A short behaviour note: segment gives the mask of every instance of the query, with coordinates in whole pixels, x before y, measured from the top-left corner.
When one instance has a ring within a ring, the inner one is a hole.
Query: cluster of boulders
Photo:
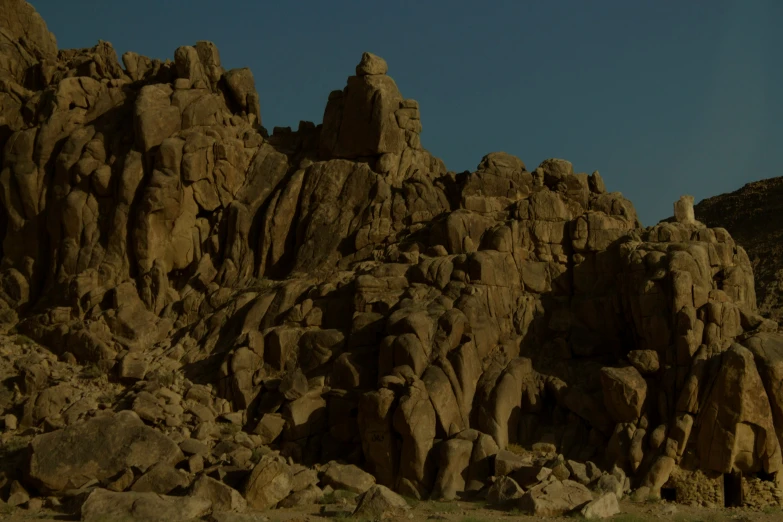
[[[585,516],[610,511],[628,491],[641,500],[676,486],[676,472],[740,473],[767,480],[781,469],[783,398],[779,389],[783,344],[775,323],[758,315],[750,260],[724,229],[706,227],[694,219],[692,197],[677,201],[674,221],[643,229],[630,202],[617,192],[608,192],[600,175],[575,172],[568,160],[548,159],[530,172],[519,158],[500,152],[485,155],[474,172],[454,173],[420,146],[421,116],[417,102],[402,97],[381,58],[366,52],[343,90],[330,93],[322,126],[302,121],[297,130],[276,128],[271,135],[261,126],[260,101],[249,69],[225,71],[213,43],[178,48],[171,63],[125,53],[122,67],[109,43],[79,51],[60,51],[39,16],[23,0],[0,0],[2,11],[14,14],[0,21],[0,150],[0,330],[16,336],[5,352],[0,400],[9,455],[3,481],[14,505],[37,505],[36,499],[81,499],[85,518],[106,509],[193,513],[315,503],[332,489],[364,493],[371,509],[401,509],[400,497],[453,499],[481,495],[543,515],[585,508]]]
[[[559,516],[579,509],[586,518],[604,518],[620,513],[619,502],[630,490],[631,482],[622,469],[615,466],[610,472],[603,471],[591,461],[583,463],[565,458],[557,454],[552,444],[539,443],[533,446],[533,451],[516,452],[501,450],[495,455],[494,476],[490,478],[491,485],[486,491],[486,499],[490,504],[500,508],[516,508],[536,516]]]
[[[21,420],[9,413],[4,416],[3,445],[19,445],[18,461],[5,462],[3,480],[8,489],[7,504],[31,509],[72,509],[76,503],[86,521],[110,514],[154,520],[188,520],[196,516],[323,504],[326,509],[377,517],[398,514],[409,509],[406,500],[376,481],[376,477],[356,466],[335,461],[307,466],[271,447],[286,428],[286,421],[275,423],[269,413],[255,432],[242,431],[242,416],[223,409],[226,402],[216,397],[212,387],[194,384],[180,377],[164,385],[156,381],[136,381],[135,386],[111,382],[95,368],[59,361],[47,350],[22,338],[3,337],[1,344],[4,375],[21,374],[15,400],[25,410]],[[560,514],[576,509],[616,513],[618,499],[630,490],[630,481],[619,467],[607,473],[594,464],[565,459],[551,443],[537,443],[529,452],[516,445],[501,451],[490,436],[468,428],[444,444],[433,499],[484,498],[498,508],[519,508],[538,515]],[[61,381],[40,393],[33,390],[48,379]],[[24,476],[17,475],[16,467],[25,469]],[[570,488],[568,494],[562,494],[561,487]]]
[[[695,217],[709,226],[726,228],[735,240],[745,248],[753,265],[759,311],[765,316],[777,321],[783,320],[783,252],[781,248],[783,233],[783,177],[766,178],[751,182],[733,192],[704,199],[694,207]]]

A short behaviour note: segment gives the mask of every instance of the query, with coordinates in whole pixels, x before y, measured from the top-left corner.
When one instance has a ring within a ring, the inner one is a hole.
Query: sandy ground
[[[759,510],[747,508],[713,509],[660,502],[639,504],[623,501],[621,505],[622,513],[608,519],[614,522],[645,522],[650,521],[705,522],[741,521],[746,522],[783,521],[783,509],[771,507]],[[396,519],[402,521],[484,522],[522,520],[549,520],[572,521],[582,519],[581,515],[575,514],[563,517],[543,519],[522,514],[515,510],[505,511],[488,508],[480,502],[442,502],[426,501],[417,502],[406,518]],[[216,522],[320,522],[344,520],[348,522],[352,506],[348,504],[333,504],[324,506],[318,505],[298,508],[274,510],[261,513],[231,514],[220,514],[211,518]],[[32,513],[21,510],[10,510],[6,508],[0,511],[0,520],[27,522],[36,520],[41,522],[79,520],[78,517],[44,512]]]
[[[763,510],[754,510],[747,508],[713,509],[660,502],[637,504],[630,502],[621,502],[622,513],[608,519],[615,522],[644,522],[648,521],[701,522],[743,521],[751,522],[774,521],[783,522],[783,510],[779,508],[770,508]],[[418,502],[407,518],[416,522],[429,521],[460,522],[482,522],[524,520],[542,520],[541,518],[526,515],[514,510],[505,511],[486,507],[483,503],[473,502],[428,502]],[[307,510],[280,510],[264,514],[272,522],[316,522],[344,517],[337,506],[322,506]],[[575,514],[563,517],[544,519],[549,520],[571,521],[582,519],[582,515]]]

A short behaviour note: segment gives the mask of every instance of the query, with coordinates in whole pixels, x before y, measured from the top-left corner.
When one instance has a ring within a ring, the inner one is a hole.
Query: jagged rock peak
[[[384,59],[365,51],[354,75],[348,78],[346,87],[341,91],[333,91],[330,95],[324,114],[320,151],[323,158],[357,159],[362,158],[373,158],[379,161],[379,167],[383,173],[390,173],[393,186],[402,181],[397,176],[395,167],[406,150],[422,151],[420,136],[422,129],[418,104],[415,100],[404,99],[393,79],[386,74],[388,67]]]
[[[57,55],[57,44],[54,35],[49,31],[45,22],[38,12],[28,3],[23,0],[0,0],[0,39],[5,40],[4,45],[22,39],[27,46],[37,49],[45,55],[52,56]]]
[[[674,212],[675,218],[678,223],[689,224],[696,224],[694,209],[694,197],[689,195],[683,195],[674,204]]]
[[[356,68],[356,76],[379,75],[387,74],[388,68],[387,62],[383,58],[368,52],[364,52],[361,61]]]

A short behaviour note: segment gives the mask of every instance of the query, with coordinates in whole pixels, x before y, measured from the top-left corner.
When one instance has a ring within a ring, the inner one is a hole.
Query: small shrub
[[[93,363],[83,369],[79,377],[86,379],[91,379],[89,380],[97,379],[104,375],[104,373],[97,365]]]
[[[96,401],[100,404],[112,404],[114,401],[115,396],[113,393],[109,392],[105,392],[100,394],[96,397]]]
[[[24,449],[28,446],[29,440],[23,437],[13,436],[4,443],[0,444],[0,456],[7,458],[11,455],[15,454]]]
[[[252,452],[250,459],[254,464],[256,464],[261,460],[263,456],[263,452],[259,448],[255,448]]]
[[[30,345],[35,344],[35,341],[25,335],[21,334],[17,334],[14,339],[14,342],[18,344],[19,345]]]
[[[511,443],[513,444],[508,444],[506,449],[511,452],[517,455],[521,456],[526,454],[527,452],[523,447],[518,444]]]
[[[351,500],[355,499],[359,495],[352,491],[339,489],[334,491],[335,498],[338,500],[342,499]]]
[[[220,423],[218,426],[220,432],[222,436],[231,436],[235,435],[241,431],[242,431],[242,426],[236,424],[230,423]]]
[[[410,507],[415,508],[420,504],[420,500],[410,496],[402,495],[402,496],[408,504]]]
[[[147,372],[144,378],[145,381],[149,382],[153,382],[163,387],[170,387],[177,382],[177,372],[168,368],[162,367],[164,368],[156,368]]]

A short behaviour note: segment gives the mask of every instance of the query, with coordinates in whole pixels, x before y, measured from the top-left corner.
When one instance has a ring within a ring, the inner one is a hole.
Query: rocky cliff
[[[777,321],[783,320],[783,246],[783,178],[771,178],[748,184],[734,192],[717,196],[703,200],[695,208],[697,217],[709,226],[726,228],[738,243],[746,249],[753,267],[756,283],[756,291],[760,313]]]
[[[767,479],[781,468],[783,397],[778,386],[783,342],[774,323],[758,315],[751,261],[726,230],[697,223],[687,199],[677,203],[677,221],[642,229],[630,201],[606,188],[599,174],[577,173],[566,160],[550,159],[530,171],[520,159],[501,152],[485,155],[474,172],[454,173],[422,147],[420,106],[400,93],[381,58],[365,52],[345,87],[328,95],[323,124],[265,131],[251,71],[223,69],[217,48],[208,41],[178,48],[166,63],[126,52],[120,65],[110,43],[83,50],[59,50],[40,17],[22,0],[0,0],[0,53],[0,192],[2,248],[0,303],[7,340],[2,355],[7,484],[16,503],[26,495],[65,496],[92,491],[82,515],[132,504],[148,492],[192,495],[182,510],[255,509],[313,501],[327,489],[371,490],[373,500],[396,492],[413,497],[451,498],[472,494],[508,495],[502,484],[517,484],[523,508],[539,514],[562,512],[546,504],[549,495],[590,500],[593,490],[659,495],[662,486],[680,489],[681,500],[697,485],[722,496],[722,474],[738,471]],[[165,501],[155,496],[150,510],[167,514]]]

